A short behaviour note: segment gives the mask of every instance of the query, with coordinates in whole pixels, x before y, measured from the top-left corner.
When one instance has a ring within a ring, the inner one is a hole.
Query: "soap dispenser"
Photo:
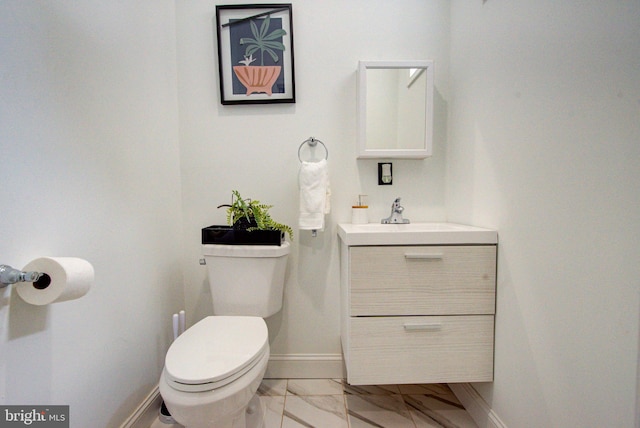
[[[368,224],[368,206],[363,204],[363,198],[368,195],[358,195],[358,204],[353,206],[352,207],[352,224]]]

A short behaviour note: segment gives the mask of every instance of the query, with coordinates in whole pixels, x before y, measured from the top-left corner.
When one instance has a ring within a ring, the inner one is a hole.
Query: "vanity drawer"
[[[349,299],[351,316],[408,315],[482,314],[495,314],[496,252],[496,245],[480,245],[478,246],[374,246],[350,247]]]
[[[470,315],[463,316],[407,317],[367,317],[351,318],[350,355],[347,365],[348,382],[356,385],[406,383],[471,382],[493,381],[494,316],[490,315]]]

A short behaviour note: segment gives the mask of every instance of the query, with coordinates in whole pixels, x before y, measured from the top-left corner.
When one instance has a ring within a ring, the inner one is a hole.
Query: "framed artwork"
[[[236,104],[295,103],[295,91],[292,12],[292,4],[252,4],[250,5],[226,5],[216,6],[218,57],[221,104]]]

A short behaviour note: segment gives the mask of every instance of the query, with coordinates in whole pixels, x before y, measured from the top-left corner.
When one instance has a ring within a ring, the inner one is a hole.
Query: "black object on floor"
[[[172,416],[171,415],[164,402],[163,400],[160,410],[159,419],[162,423],[167,424],[175,424],[176,422]]]

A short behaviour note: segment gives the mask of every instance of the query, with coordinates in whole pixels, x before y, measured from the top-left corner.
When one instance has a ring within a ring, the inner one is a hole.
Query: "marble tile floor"
[[[477,426],[446,384],[359,386],[352,386],[341,380],[325,379],[264,379],[258,392],[266,411],[264,428],[293,428],[304,427],[327,428],[365,428],[369,427],[400,428],[477,428]],[[168,425],[156,420],[150,428],[178,428],[180,425]]]

